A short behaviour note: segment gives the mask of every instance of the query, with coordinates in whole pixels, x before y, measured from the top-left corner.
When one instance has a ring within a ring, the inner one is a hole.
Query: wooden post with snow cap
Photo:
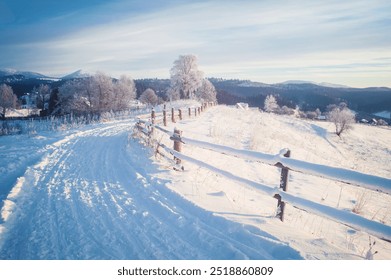
[[[182,150],[182,141],[181,139],[182,133],[183,132],[176,128],[174,128],[174,132],[172,137],[171,138],[174,142],[174,144],[173,149],[178,152],[181,152]],[[180,164],[181,162],[182,161],[178,158],[174,156],[174,162],[175,160],[176,164]]]
[[[151,115],[151,121],[152,125],[151,128],[151,133],[152,135],[154,131],[154,127],[155,121],[156,116],[154,108],[152,108]]]
[[[167,126],[167,114],[165,108],[163,111],[163,122],[164,126]]]
[[[151,117],[151,123],[154,124],[155,124],[155,120],[156,116],[154,108],[152,108]]]
[[[171,119],[172,123],[173,123],[177,122],[175,120],[175,111],[173,107],[171,110]]]
[[[178,109],[179,115],[179,120],[182,120],[182,110],[180,109]]]
[[[176,128],[174,128],[174,133],[172,138],[174,142],[174,146],[173,149],[178,152],[181,152],[182,150],[182,140],[181,142],[182,131]]]
[[[283,166],[282,164],[278,163],[277,166],[281,167],[280,185],[280,189],[281,189],[285,192],[287,191],[288,183],[288,173],[289,169]],[[278,200],[277,207],[278,211],[277,212],[277,217],[282,221],[284,220],[284,216],[285,202],[284,202],[279,194],[277,194],[273,197]],[[280,152],[285,154],[282,155],[289,158],[291,156],[291,152],[289,149],[285,149]]]
[[[286,192],[287,191],[288,183],[288,173],[289,169],[285,167],[282,167],[281,173],[280,186],[281,189]],[[282,152],[286,152],[283,155],[283,156],[289,158],[291,155],[291,151],[288,149],[287,149]]]

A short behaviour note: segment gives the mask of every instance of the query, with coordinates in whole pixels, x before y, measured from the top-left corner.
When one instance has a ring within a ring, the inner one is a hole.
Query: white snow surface
[[[390,195],[312,175],[297,172],[289,172],[288,194],[279,193],[286,199],[299,204],[302,208],[315,210],[315,213],[302,211],[287,203],[284,224],[274,218],[276,213],[276,200],[270,196],[279,186],[280,168],[245,159],[239,154],[228,156],[188,144],[183,144],[183,154],[205,164],[193,164],[184,160],[183,164],[186,171],[179,175],[173,171],[170,187],[198,205],[228,219],[255,226],[271,234],[300,252],[305,259],[363,259],[369,249],[369,234],[361,229],[369,224],[378,225],[386,236],[390,237],[391,213]],[[184,142],[189,139],[212,143],[208,146],[218,150],[218,145],[225,146],[224,151],[237,149],[248,150],[247,155],[253,152],[269,154],[271,163],[275,163],[276,155],[286,148],[290,149],[292,154],[291,159],[313,163],[318,170],[328,166],[336,168],[352,170],[352,175],[356,172],[390,180],[391,168],[391,129],[383,127],[371,127],[359,124],[340,138],[333,133],[333,124],[328,122],[300,120],[293,117],[264,113],[254,110],[245,111],[225,106],[219,106],[210,109],[199,118],[187,120],[172,125],[165,129],[172,130],[174,126],[182,131]],[[375,249],[379,252],[373,257],[377,259],[391,259],[391,246],[389,242],[372,237],[376,242]],[[324,217],[339,217],[342,222],[349,221],[353,228]],[[159,140],[170,147],[171,143],[158,136]],[[206,164],[215,168],[215,173]],[[269,191],[263,186],[270,186]],[[368,219],[366,223],[362,218]]]
[[[143,146],[130,136],[135,120],[129,119],[92,125],[66,132],[48,132],[30,136],[23,135],[0,137],[0,195],[1,203],[0,236],[0,259],[302,259],[365,259],[369,249],[369,234],[287,205],[284,223],[275,219],[277,201],[246,182],[246,180],[275,188],[279,185],[280,168],[222,154],[184,144],[182,153],[223,171],[242,178],[244,183],[228,179],[203,167],[184,161],[185,172],[174,171],[172,162],[156,156],[153,150]],[[256,110],[246,111],[224,106],[211,107],[200,116],[171,124],[166,129],[171,131],[176,127],[183,131],[184,137],[240,149],[251,150],[269,154],[277,154],[285,147],[292,151],[291,158],[319,164],[354,170],[380,177],[391,178],[391,131],[386,128],[357,125],[341,139],[333,134],[332,124],[325,122],[303,121],[292,117],[263,113]],[[288,194],[351,213],[354,208],[362,217],[391,226],[391,201],[389,195],[301,173],[289,172]],[[372,237],[375,242],[373,259],[391,259],[391,243]],[[172,143],[166,136],[156,130],[158,140],[170,147]]]
[[[128,137],[134,124],[133,120],[127,120],[101,124],[61,136],[57,135],[56,139],[39,138],[6,137],[0,138],[1,153],[15,155],[7,162],[16,161],[14,169],[26,169],[24,175],[19,177],[4,202],[1,213],[2,221],[0,225],[0,259],[282,259],[294,259],[301,258],[300,254],[285,243],[256,227],[227,220],[201,208],[193,204],[168,188],[168,180],[158,178],[160,173],[168,173],[159,169],[150,158],[150,151]],[[34,160],[19,163],[16,154],[22,154],[23,150],[11,152],[14,145],[21,145],[19,141],[33,142],[40,140],[45,145]],[[10,167],[2,172],[6,174],[12,171]]]

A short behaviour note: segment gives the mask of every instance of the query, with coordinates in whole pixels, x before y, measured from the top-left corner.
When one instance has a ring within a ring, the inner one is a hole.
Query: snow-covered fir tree
[[[273,112],[277,111],[278,108],[279,110],[279,105],[278,105],[276,100],[274,96],[272,95],[268,95],[265,100],[264,105],[264,110],[267,112]]]

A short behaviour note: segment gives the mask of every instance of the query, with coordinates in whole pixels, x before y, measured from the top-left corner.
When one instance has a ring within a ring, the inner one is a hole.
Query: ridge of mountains
[[[322,111],[326,110],[327,105],[332,104],[337,104],[341,102],[346,102],[351,109],[359,113],[368,114],[384,111],[391,112],[391,89],[386,87],[353,88],[342,85],[338,85],[325,83],[316,83],[308,81],[288,81],[274,84],[270,84],[255,82],[248,80],[213,78],[208,78],[216,88],[217,94],[218,102],[224,104],[233,105],[239,102],[245,102],[254,107],[263,107],[264,101],[267,95],[274,95],[280,106],[287,106],[293,108],[298,106],[304,111],[314,110],[318,108]],[[78,70],[60,78],[50,77],[35,72],[21,71],[10,69],[0,69],[0,84],[4,83],[12,86],[14,92],[18,97],[30,91],[35,87],[41,84],[50,84],[52,88],[57,88],[70,79],[86,78],[91,75],[82,70]],[[145,89],[150,88],[154,89],[158,94],[163,95],[170,84],[170,79],[161,79],[154,78],[150,79],[135,79],[137,94],[140,95]]]

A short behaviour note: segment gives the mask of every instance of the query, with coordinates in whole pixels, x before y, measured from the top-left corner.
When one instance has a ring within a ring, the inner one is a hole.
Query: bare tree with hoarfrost
[[[91,77],[86,79],[80,79],[70,80],[63,84],[59,89],[58,97],[62,115],[72,112],[79,113],[92,113],[94,109],[93,98],[93,94],[91,86]]]
[[[92,78],[92,85],[94,88],[94,92],[96,92],[95,96],[97,100],[96,105],[98,106],[96,106],[98,113],[107,112],[113,109],[114,107],[113,105],[115,100],[114,95],[113,81],[111,77],[102,72],[97,72]]]
[[[94,76],[78,79],[69,80],[59,88],[58,98],[61,105],[61,109],[62,113],[68,113],[73,112],[79,114],[91,113],[94,114],[100,114],[106,112],[124,110],[130,108],[132,99],[133,101],[136,97],[136,87],[132,78],[124,75],[115,81],[109,76],[101,72],[97,72]]]
[[[40,84],[37,88],[35,87],[34,86],[33,92],[36,92],[37,94],[37,106],[38,108],[43,110],[48,109],[48,102],[50,97],[51,89],[49,85],[44,84]]]
[[[142,103],[147,104],[153,106],[157,105],[159,100],[157,95],[156,95],[155,91],[150,88],[147,88],[141,95],[139,99]]]
[[[170,86],[167,90],[166,94],[167,98],[171,101],[169,102],[175,101],[180,99],[180,95],[179,91],[178,91],[175,89],[171,87]]]
[[[0,87],[0,105],[1,113],[0,113],[2,118],[5,119],[6,115],[6,111],[9,109],[15,108],[16,106],[17,97],[16,96],[13,92],[13,88],[5,84],[1,84]]]
[[[264,105],[264,110],[267,112],[275,112],[279,109],[279,105],[278,105],[276,100],[274,96],[272,95],[268,95],[265,100]]]
[[[132,78],[128,76],[124,75],[122,75],[119,79],[119,80],[114,83],[114,104],[115,110],[125,110],[129,108],[131,103],[129,102],[136,98],[136,87],[134,82]]]
[[[199,99],[202,101],[208,101],[214,102],[217,100],[216,97],[216,90],[213,84],[207,79],[203,79],[201,87],[197,90],[196,97],[197,95],[197,99]]]
[[[201,87],[203,79],[203,75],[202,71],[198,70],[198,66],[197,57],[194,55],[181,55],[174,63],[174,64],[170,71],[171,77],[171,93],[179,93],[181,99],[191,99],[195,98],[195,94],[198,88]]]
[[[348,130],[352,128],[352,124],[355,123],[355,114],[346,106],[342,106],[332,109],[328,114],[328,119],[335,124],[335,131],[336,135],[340,137],[340,136],[343,132]]]

